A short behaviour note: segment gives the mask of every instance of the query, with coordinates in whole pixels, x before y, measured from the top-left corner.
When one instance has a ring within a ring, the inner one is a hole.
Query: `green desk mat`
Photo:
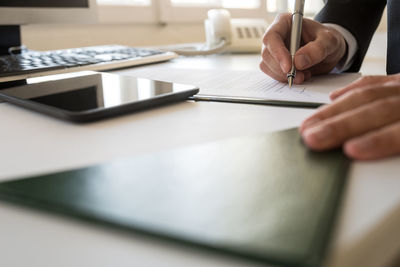
[[[325,253],[349,167],[349,161],[339,150],[321,153],[311,152],[301,142],[297,129],[220,141],[124,159],[119,159],[90,167],[0,183],[0,197],[6,200],[91,221],[192,244],[201,247],[228,253],[282,266],[320,266]]]

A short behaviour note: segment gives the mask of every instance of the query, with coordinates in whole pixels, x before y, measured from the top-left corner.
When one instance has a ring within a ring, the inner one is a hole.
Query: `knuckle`
[[[335,45],[335,46],[338,45],[339,40],[337,38],[335,34],[329,29],[324,29],[326,30],[323,30],[321,34],[324,39],[329,43]]]
[[[278,46],[270,43],[269,42],[266,46],[267,49],[270,54],[274,55],[278,55],[280,50]]]
[[[285,56],[285,54],[284,50],[281,46],[276,44],[271,44],[271,43],[267,45],[266,46],[266,50],[267,50],[265,55],[274,59],[277,61],[279,61],[284,60]]]
[[[381,113],[380,114],[380,117],[386,118],[390,118],[394,116],[397,110],[398,113],[399,109],[400,98],[396,97],[392,98],[393,97],[388,97],[390,98],[386,98],[378,100],[376,103],[377,110],[375,111],[374,109],[374,113],[377,112]]]
[[[262,51],[262,53],[261,54],[263,59],[265,60],[267,58],[268,52],[267,48],[265,47]]]
[[[400,75],[398,74],[394,75],[383,76],[382,79],[384,84],[390,86],[399,86],[400,84]]]
[[[266,42],[268,43],[265,43],[265,46],[266,50],[270,51],[274,49],[274,45],[270,42]]]
[[[311,55],[314,54],[320,59],[325,59],[327,56],[327,48],[320,42],[316,42],[315,45],[315,49]]]
[[[360,100],[364,103],[367,103],[373,101],[376,97],[377,93],[375,92],[377,91],[373,89],[375,88],[365,89],[358,88],[350,92],[350,95],[358,100]]]
[[[389,75],[388,78],[390,78],[397,82],[400,82],[400,74],[395,74],[393,75]]]
[[[263,43],[266,47],[268,45],[271,33],[270,35],[270,33],[271,29],[268,29],[264,34],[263,39]]]
[[[261,62],[259,66],[262,71],[269,76],[275,79],[279,78],[277,77],[276,76],[265,63]]]
[[[393,101],[394,101],[394,105],[400,109],[400,95],[395,95],[397,96],[392,97]]]
[[[262,59],[263,63],[267,66],[272,66],[270,65],[274,64],[275,60],[269,51],[264,51],[262,55]]]
[[[267,71],[267,69],[263,61],[261,63],[260,61],[259,67],[263,72],[268,74]]]
[[[288,13],[281,13],[277,15],[275,19],[275,22],[278,22],[284,20],[290,20],[292,16],[292,14]]]
[[[329,128],[330,126],[330,137],[333,140],[341,141],[346,138],[344,137],[350,134],[352,131],[351,125],[345,120],[341,120],[337,121],[330,123]]]
[[[387,97],[379,101],[383,103],[381,104],[384,105],[388,108],[392,109],[395,108],[400,109],[400,96],[395,96],[391,97]]]
[[[360,78],[359,81],[363,84],[369,84],[373,83],[376,78],[375,76],[364,76]]]
[[[383,99],[379,99],[381,100],[377,101],[377,105],[383,109],[384,110],[388,109],[392,106],[394,101],[392,100],[394,99],[389,98],[385,98]]]

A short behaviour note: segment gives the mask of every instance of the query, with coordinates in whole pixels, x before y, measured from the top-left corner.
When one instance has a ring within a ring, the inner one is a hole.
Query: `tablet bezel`
[[[186,100],[199,92],[199,88],[192,85],[183,85],[188,87],[189,89],[177,92],[168,93],[152,97],[147,99],[119,105],[114,107],[106,107],[93,109],[82,111],[71,111],[44,104],[27,99],[11,96],[3,93],[7,88],[0,89],[0,99],[21,107],[61,119],[74,122],[81,123],[94,121],[108,118],[132,112],[155,107],[174,102]],[[136,79],[140,77],[134,77],[114,74],[95,72],[83,72],[82,76],[76,75],[75,76],[66,78],[67,79],[76,79],[83,76],[95,74],[108,75],[116,75]],[[43,82],[56,82],[58,78],[52,79],[58,75],[48,76],[48,79],[42,77],[41,79],[46,80]],[[31,85],[28,84],[17,87],[20,88],[28,87]],[[147,79],[151,81],[164,82],[162,81]],[[172,84],[178,84],[176,83],[165,82]]]

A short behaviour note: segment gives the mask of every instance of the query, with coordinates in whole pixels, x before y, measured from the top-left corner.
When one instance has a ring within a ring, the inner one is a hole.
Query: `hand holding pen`
[[[296,75],[296,69],[294,61],[295,59],[295,55],[300,46],[303,17],[305,0],[296,0],[295,2],[295,6],[294,11],[292,16],[292,20],[290,40],[290,53],[292,61],[291,68],[287,75],[287,76],[289,87],[292,87],[294,79],[295,79]]]
[[[302,21],[301,34],[298,30],[295,39],[299,37],[299,47],[294,46],[293,48],[297,48],[292,61],[290,42],[293,28],[294,31],[299,25],[292,27],[292,20],[296,18],[291,14],[287,13],[278,15],[274,22],[269,28],[264,36],[263,41],[262,61],[260,65],[262,71],[271,77],[283,83],[288,83],[288,74],[292,74],[292,62],[295,71],[295,75],[291,75],[294,84],[300,84],[309,79],[314,75],[329,73],[336,66],[346,53],[346,44],[342,35],[334,29],[311,19],[303,18]],[[296,7],[299,1],[304,3],[304,0],[296,0]]]

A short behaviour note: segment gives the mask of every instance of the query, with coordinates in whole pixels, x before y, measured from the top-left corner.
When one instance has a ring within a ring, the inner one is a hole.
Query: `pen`
[[[289,87],[292,87],[294,79],[295,79],[296,75],[296,71],[294,61],[295,54],[299,48],[301,39],[302,22],[303,18],[304,6],[305,0],[296,0],[295,2],[295,6],[294,11],[292,17],[292,23],[290,41],[290,52],[292,59],[292,64],[291,69],[287,76]]]

